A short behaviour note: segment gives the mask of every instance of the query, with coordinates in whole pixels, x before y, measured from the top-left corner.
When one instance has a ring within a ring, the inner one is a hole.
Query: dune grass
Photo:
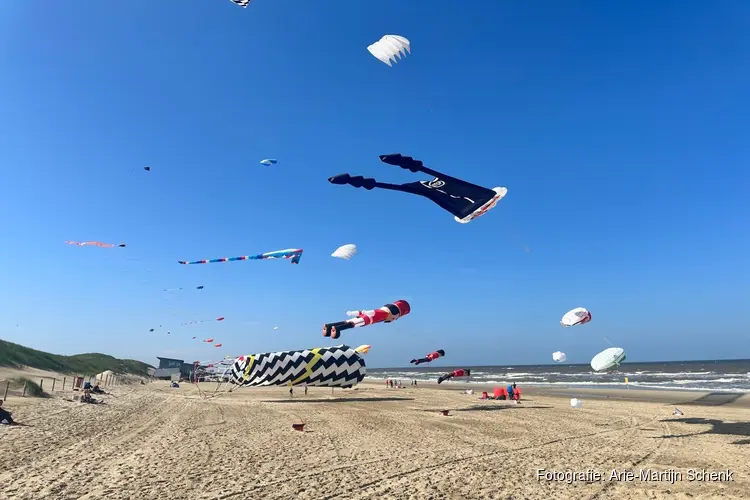
[[[33,349],[17,344],[0,340],[0,366],[21,367],[28,367],[68,374],[85,375],[92,375],[108,370],[121,374],[129,374],[147,376],[147,371],[151,366],[141,361],[115,358],[108,355],[97,353],[90,353],[68,356],[53,354]]]

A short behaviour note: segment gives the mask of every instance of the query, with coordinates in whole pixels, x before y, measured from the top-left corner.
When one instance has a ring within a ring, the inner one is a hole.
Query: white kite
[[[277,160],[275,159],[264,159],[259,162],[259,163],[266,166],[270,166],[277,163]]]
[[[564,327],[570,327],[584,324],[591,321],[592,317],[590,312],[586,309],[582,307],[579,307],[567,312],[561,319],[560,324]]]
[[[599,353],[592,359],[590,364],[593,370],[598,372],[606,370],[610,368],[619,366],[626,358],[624,349],[617,347],[611,347]]]
[[[567,358],[565,353],[560,351],[557,351],[552,354],[553,361],[558,362],[565,362]]]
[[[349,260],[357,254],[357,249],[356,245],[352,244],[346,244],[336,249],[331,255],[332,257],[344,259]]]
[[[410,55],[410,41],[404,37],[396,35],[385,35],[378,41],[372,44],[367,47],[368,51],[375,57],[389,66],[392,66],[392,62],[398,62],[399,58],[405,58],[407,51]]]

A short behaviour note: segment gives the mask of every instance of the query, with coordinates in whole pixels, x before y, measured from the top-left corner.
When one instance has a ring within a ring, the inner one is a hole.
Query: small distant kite
[[[565,353],[560,351],[557,351],[552,354],[553,361],[558,362],[565,362],[567,358]]]
[[[371,348],[373,346],[369,345],[361,345],[355,349],[355,352],[362,354],[367,354]]]
[[[148,331],[150,332],[154,332],[155,330],[156,329],[152,328]]]
[[[277,330],[280,328],[278,326],[273,326],[275,327],[272,329]]]
[[[468,377],[472,374],[470,369],[457,369],[450,373],[443,375],[438,378],[438,384],[440,384],[444,381],[456,377]]]
[[[445,351],[441,349],[426,355],[425,358],[413,359],[409,362],[416,365],[423,363],[430,362],[441,357],[445,357]]]
[[[203,323],[213,321],[222,321],[226,318],[222,317],[220,317],[210,320],[203,320],[193,321],[181,324],[184,326],[195,324]]]
[[[626,358],[624,349],[617,347],[611,347],[599,353],[591,360],[590,364],[593,370],[598,372],[606,370],[613,367],[618,367]]]
[[[214,344],[215,349],[216,348],[218,348],[222,347],[222,344],[221,343],[216,343],[218,344]]]
[[[105,243],[94,241],[79,242],[73,241],[65,241],[66,244],[81,246],[97,246],[103,248],[112,248],[116,246],[119,247],[126,247],[126,244],[122,243],[115,245],[116,244]]]
[[[436,171],[424,166],[423,162],[400,154],[389,154],[379,156],[382,162],[414,172],[422,172],[435,177],[430,181],[423,181],[401,184],[380,183],[373,178],[366,178],[362,176],[352,176],[348,173],[336,175],[327,179],[330,183],[340,185],[350,185],[356,188],[364,188],[368,190],[379,188],[422,196],[429,199],[453,215],[455,220],[460,223],[467,223],[491,210],[509,191],[504,187],[497,187],[490,189],[461,180]]]
[[[150,166],[146,166],[144,167],[143,167],[145,171],[150,171],[151,169],[151,167]]]
[[[277,160],[275,159],[263,159],[265,160],[261,160],[260,163],[261,164],[265,166],[270,166],[277,163]]]
[[[331,255],[332,257],[344,259],[349,260],[357,254],[357,249],[356,245],[352,244],[346,244],[336,249]]]
[[[345,344],[332,347],[322,347],[310,349],[256,354],[241,356],[234,361],[230,375],[232,383],[236,386],[292,386],[304,384],[309,386],[346,388],[355,386],[364,379],[366,372],[365,362],[360,353]]]
[[[202,341],[205,343],[211,343],[215,340],[213,338],[209,338]]]
[[[201,286],[197,286],[196,289],[200,290],[204,289],[204,287],[202,284]]]
[[[392,62],[397,62],[401,59],[405,58],[407,53],[411,54],[410,47],[410,41],[404,37],[397,35],[385,35],[378,41],[368,46],[367,49],[372,55],[382,62],[392,67]]]
[[[376,310],[348,311],[346,314],[353,317],[347,320],[323,325],[323,336],[337,339],[342,331],[382,322],[387,323],[398,320],[401,317],[410,313],[410,306],[408,302],[404,300],[398,300],[393,303],[388,304]]]
[[[565,313],[560,322],[563,327],[571,327],[575,326],[582,325],[589,322],[592,318],[591,313],[587,309],[582,307],[578,307]]]
[[[251,0],[229,0],[233,3],[240,6],[241,7],[245,8],[247,7]]]
[[[248,260],[279,259],[290,259],[292,264],[298,264],[301,258],[303,251],[302,249],[287,249],[285,250],[279,250],[256,255],[233,257],[226,258],[228,257],[207,260],[189,261],[178,261],[178,263],[187,265],[230,262]]]

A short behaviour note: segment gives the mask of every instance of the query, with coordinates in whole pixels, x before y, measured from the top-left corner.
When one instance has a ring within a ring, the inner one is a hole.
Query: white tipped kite
[[[392,62],[398,62],[399,58],[405,58],[407,51],[410,55],[410,41],[404,37],[396,35],[385,35],[378,41],[372,44],[367,47],[368,51],[375,57],[389,66],[392,66]]]
[[[353,256],[357,254],[357,249],[356,245],[352,244],[346,244],[336,249],[331,255],[332,257],[345,259],[350,260]]]
[[[246,8],[250,2],[252,0],[231,0],[233,3],[238,5],[241,7]]]
[[[589,322],[592,318],[591,313],[587,309],[582,307],[578,307],[565,313],[560,322],[563,327],[571,327],[584,324]]]

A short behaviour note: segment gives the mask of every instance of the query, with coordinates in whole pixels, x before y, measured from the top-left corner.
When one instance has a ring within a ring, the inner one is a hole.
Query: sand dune
[[[285,388],[249,389],[203,400],[193,385],[169,390],[163,382],[146,386],[116,386],[104,405],[82,405],[57,397],[45,400],[13,397],[6,403],[17,418],[31,427],[0,428],[0,452],[6,461],[0,473],[0,498],[23,499],[123,499],[398,498],[531,498],[535,499],[578,498],[748,498],[750,494],[750,429],[746,409],[731,407],[689,407],[682,418],[671,417],[672,407],[657,403],[586,399],[583,410],[570,409],[568,399],[536,394],[519,405],[501,401],[481,402],[474,396],[430,388],[387,390],[380,385],[364,384],[357,390],[338,390],[332,398],[330,390],[313,388],[305,398],[301,391],[290,401]],[[733,482],[607,481],[612,469],[635,471],[636,477],[641,469],[685,471],[689,468],[734,471]],[[537,468],[555,471],[596,469],[605,474],[605,481],[567,483],[537,479]],[[306,432],[292,431],[291,423],[306,421]],[[441,409],[452,409],[450,416],[439,415]]]

